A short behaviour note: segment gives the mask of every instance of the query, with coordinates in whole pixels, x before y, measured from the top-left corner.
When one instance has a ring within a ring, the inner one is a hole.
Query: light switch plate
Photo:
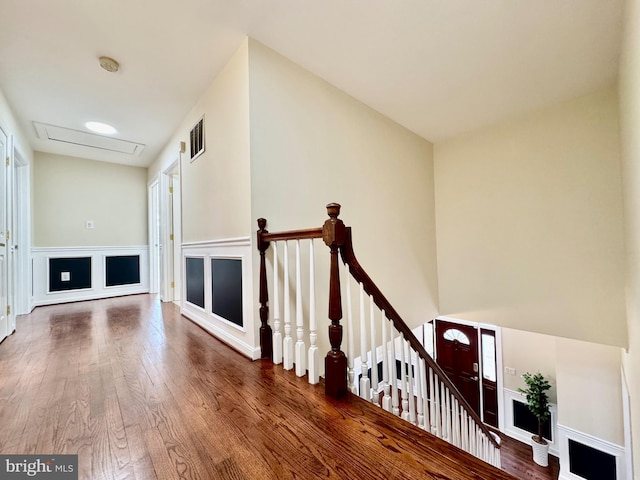
[[[91,220],[87,220],[85,226],[86,229],[94,229],[94,222]]]
[[[516,374],[516,369],[511,367],[505,367],[505,372],[508,376],[509,375],[515,376]]]
[[[61,272],[61,281],[70,281],[70,272]]]

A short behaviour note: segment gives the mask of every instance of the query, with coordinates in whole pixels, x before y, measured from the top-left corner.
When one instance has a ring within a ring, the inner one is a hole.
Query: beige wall
[[[557,366],[556,370],[558,409],[558,422],[562,425],[613,443],[624,446],[620,368],[621,362],[621,348],[559,338],[556,341]]]
[[[183,242],[204,241],[240,237],[250,235],[253,229],[250,213],[249,124],[248,46],[245,41],[214,80],[179,126],[160,157],[149,169],[149,180],[155,179],[178,158],[179,145],[181,141],[186,143],[187,151],[182,157],[181,164],[182,214]],[[189,156],[189,132],[203,115],[205,116],[205,152],[191,163]]]
[[[504,374],[504,387],[514,391],[525,386],[522,376],[525,372],[542,373],[552,385],[549,395],[551,402],[557,404],[557,420],[559,424],[619,445],[624,445],[623,427],[621,371],[621,348],[511,329],[502,328],[503,364],[505,368],[509,367],[517,369],[515,375]]]
[[[640,134],[640,0],[627,0],[626,21],[619,79],[621,136],[625,217],[625,230],[627,273],[626,281],[627,301],[627,317],[629,336],[629,352],[623,356],[625,375],[629,389],[634,452],[635,479],[640,479]]]
[[[432,167],[433,157],[431,144],[259,43],[250,39],[251,183],[252,218],[266,217],[270,231],[317,227],[326,219],[325,204],[338,201],[343,206],[341,218],[353,228],[355,250],[361,264],[409,324],[415,326],[431,319],[437,314],[437,292],[433,179]],[[317,272],[318,297],[319,339],[326,342],[326,290],[328,279]],[[316,245],[323,272],[328,261],[328,249],[320,240]]]
[[[553,387],[549,392],[550,401],[555,404],[557,400],[556,387],[556,368],[557,364],[556,353],[556,337],[511,329],[501,328],[503,367],[515,369],[515,375],[504,374],[504,388],[514,391],[525,387],[522,375],[527,372],[534,373],[541,372]]]
[[[441,314],[523,330],[619,346],[627,345],[624,305],[624,265],[617,95],[615,89],[608,89],[435,145],[435,169],[438,264]]]
[[[37,247],[105,246],[147,245],[147,172],[145,168],[126,166],[52,154],[36,152],[34,156],[33,181],[33,207],[34,227],[33,244]],[[94,221],[94,229],[85,229],[86,220]]]

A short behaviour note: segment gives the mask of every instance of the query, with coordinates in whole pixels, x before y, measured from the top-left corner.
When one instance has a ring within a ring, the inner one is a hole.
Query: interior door
[[[478,343],[478,333],[475,327],[436,320],[436,342],[437,362],[443,369],[476,413],[480,416],[480,395],[479,372]]]
[[[8,157],[7,134],[0,128],[0,159],[1,163],[0,170],[0,341],[4,340],[9,333],[9,325],[7,307],[8,290],[7,249],[7,172],[8,169],[6,160]]]

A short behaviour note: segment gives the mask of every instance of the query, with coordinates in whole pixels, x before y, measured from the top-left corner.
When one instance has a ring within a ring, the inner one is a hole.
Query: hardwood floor
[[[18,318],[18,331],[0,344],[0,452],[23,454],[79,454],[80,479],[205,479],[360,478],[508,479],[513,477],[458,451],[436,438],[355,397],[337,401],[326,398],[322,386],[313,386],[267,361],[250,362],[178,314],[178,308],[172,304],[161,304],[154,295],[135,296],[38,308],[32,314]]]

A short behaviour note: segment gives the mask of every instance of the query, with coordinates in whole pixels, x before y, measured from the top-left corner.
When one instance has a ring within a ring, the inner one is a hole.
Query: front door
[[[480,395],[478,347],[478,333],[475,327],[436,320],[436,342],[437,362],[449,377],[472,408],[480,417]]]

